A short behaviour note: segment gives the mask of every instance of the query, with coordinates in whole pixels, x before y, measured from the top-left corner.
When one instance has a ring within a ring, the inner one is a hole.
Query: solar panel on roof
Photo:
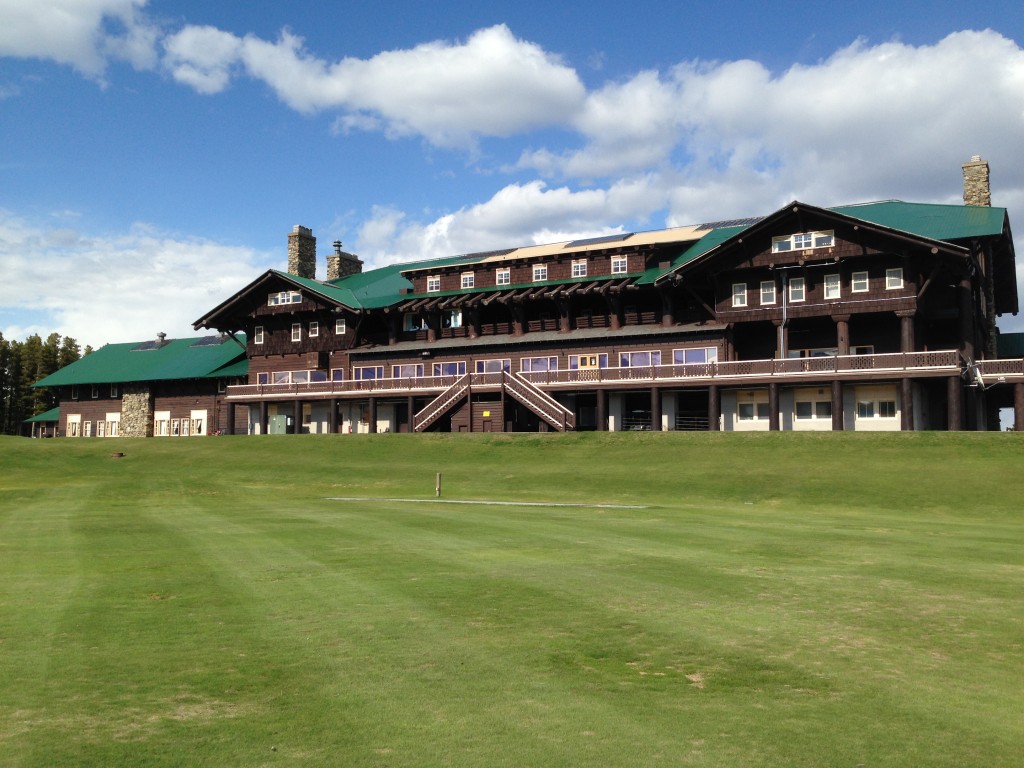
[[[480,252],[477,252],[466,254],[461,258],[468,261],[475,261],[505,255],[517,249],[515,248],[508,248],[504,249]]]
[[[712,230],[738,226],[750,226],[760,221],[765,217],[752,217],[745,218],[706,223],[700,225],[695,229],[700,230]]]
[[[211,335],[213,336],[208,336],[198,339],[189,346],[191,347],[215,346],[224,342],[226,338],[219,335]]]
[[[144,342],[135,347],[132,351],[150,351],[158,349],[167,344],[167,341],[160,343],[154,340]]]
[[[567,248],[583,246],[623,241],[635,233],[623,233],[619,234],[574,240],[563,246]]]

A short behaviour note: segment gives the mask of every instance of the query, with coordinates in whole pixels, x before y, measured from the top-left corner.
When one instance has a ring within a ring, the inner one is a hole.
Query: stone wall
[[[991,206],[990,181],[990,171],[988,162],[976,155],[968,162],[963,164],[964,186],[963,198],[965,205],[984,206]]]
[[[334,253],[327,256],[327,266],[326,279],[329,281],[336,280],[354,274],[360,274],[362,271],[363,263],[356,255],[345,252],[341,250],[341,241],[334,241]]]
[[[311,279],[315,279],[316,265],[316,239],[311,229],[299,225],[295,225],[292,232],[288,236],[288,273],[300,277]]]
[[[153,433],[153,408],[151,394],[149,388],[144,385],[129,385],[124,388],[121,407],[120,435],[124,437],[151,437]]]

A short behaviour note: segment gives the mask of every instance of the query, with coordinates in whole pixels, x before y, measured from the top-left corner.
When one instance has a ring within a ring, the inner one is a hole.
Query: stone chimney
[[[991,206],[990,183],[989,179],[990,175],[989,164],[978,155],[974,155],[969,162],[963,164],[964,188],[963,195],[964,205]]]
[[[313,235],[312,230],[300,225],[295,225],[292,232],[288,236],[288,262],[287,269],[288,273],[302,278],[315,279],[316,269],[316,239]]]
[[[334,253],[327,256],[327,265],[326,280],[331,281],[362,272],[363,262],[355,255],[342,251],[342,243],[339,239],[333,242]]]

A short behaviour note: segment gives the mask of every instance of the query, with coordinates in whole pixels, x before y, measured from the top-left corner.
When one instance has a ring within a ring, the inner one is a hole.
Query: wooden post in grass
[[[441,492],[441,474],[439,471],[436,475],[435,496],[440,498]]]

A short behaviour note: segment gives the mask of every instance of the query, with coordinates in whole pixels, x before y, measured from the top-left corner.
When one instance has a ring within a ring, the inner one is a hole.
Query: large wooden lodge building
[[[939,205],[886,201],[826,209],[795,201],[768,216],[465,255],[362,271],[362,263],[337,243],[327,259],[326,280],[317,280],[316,238],[301,225],[289,234],[288,272],[269,270],[194,322],[218,333],[204,342],[224,351],[225,361],[200,378],[219,383],[203,423],[225,433],[426,431],[669,430],[928,430],[999,429],[999,409],[1013,407],[1016,430],[1024,429],[1024,351],[1020,334],[999,334],[997,316],[1018,313],[1014,247],[1006,210],[989,205],[988,163],[976,158],[964,165],[965,205]],[[63,375],[59,433],[69,436],[85,411],[81,393],[71,398],[74,376]],[[165,434],[152,396],[148,419],[137,419],[136,434]],[[117,392],[146,388],[144,380],[126,371]]]

